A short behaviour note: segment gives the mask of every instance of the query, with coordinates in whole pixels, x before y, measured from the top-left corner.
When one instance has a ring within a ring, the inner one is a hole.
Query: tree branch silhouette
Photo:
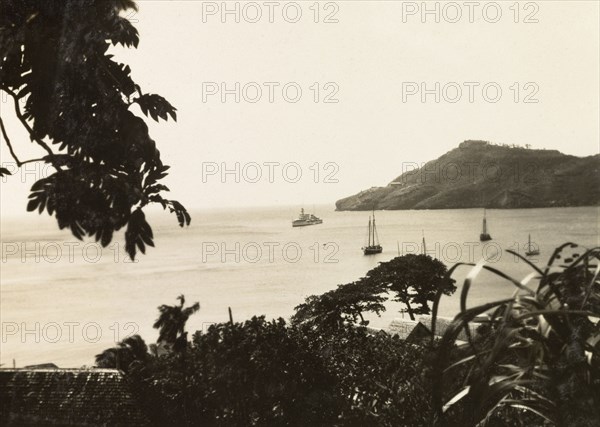
[[[31,139],[43,148],[49,155],[49,159],[52,164],[57,170],[61,170],[61,167],[53,159],[55,154],[46,142],[36,136],[33,130],[22,113],[19,106],[19,102],[20,96],[11,90],[5,87],[1,88],[6,92],[13,98],[14,104],[15,113],[20,121],[29,133]]]
[[[11,155],[15,161],[18,167],[20,167],[25,164],[36,162],[40,162],[40,161],[44,162],[47,161],[43,158],[39,158],[22,161],[20,161],[16,154],[9,138],[3,121],[0,116],[0,129],[6,143],[9,149]]]

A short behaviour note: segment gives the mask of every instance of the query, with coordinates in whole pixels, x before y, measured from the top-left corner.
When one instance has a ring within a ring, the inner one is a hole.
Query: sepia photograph
[[[0,0],[0,426],[143,426],[584,427],[600,426],[600,3],[596,0],[401,1],[389,0],[205,1],[201,0]]]

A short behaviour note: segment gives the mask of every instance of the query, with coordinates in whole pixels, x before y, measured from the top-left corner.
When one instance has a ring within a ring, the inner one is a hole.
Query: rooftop
[[[74,369],[46,368],[38,369],[0,369],[0,425],[34,426],[41,425],[131,426],[147,425],[146,418],[141,414],[121,371],[113,369]]]

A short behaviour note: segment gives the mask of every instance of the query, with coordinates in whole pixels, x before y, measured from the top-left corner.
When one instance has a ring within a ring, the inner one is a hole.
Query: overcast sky
[[[173,168],[166,182],[175,197],[191,208],[254,205],[304,205],[328,203],[372,186],[385,185],[402,172],[402,162],[420,163],[436,158],[468,138],[551,149],[583,157],[599,152],[599,3],[595,1],[564,1],[522,2],[515,8],[512,2],[480,2],[470,10],[462,3],[439,3],[439,24],[434,13],[422,16],[421,2],[363,1],[312,2],[226,3],[233,13],[222,15],[222,2],[182,1],[139,1],[139,12],[129,15],[139,30],[142,42],[137,50],[114,49],[118,59],[129,64],[143,91],[161,94],[178,108],[178,122],[151,124],[151,136],[156,140],[164,161]],[[43,170],[30,164],[31,173],[20,172],[0,185],[2,215],[25,214],[27,190]],[[4,98],[0,107],[21,159],[37,154],[11,114]],[[11,161],[4,143],[0,150],[2,164]],[[239,162],[239,179],[234,172],[221,176],[222,167],[235,171]],[[421,82],[431,91],[423,103]],[[230,92],[222,101],[222,83]],[[434,10],[436,2],[427,3]]]

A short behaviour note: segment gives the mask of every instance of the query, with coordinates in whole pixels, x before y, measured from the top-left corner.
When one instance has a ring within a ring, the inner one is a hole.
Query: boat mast
[[[368,230],[368,243],[367,245],[368,247],[371,246],[371,216],[369,217]]]
[[[377,245],[376,244],[375,240],[375,236],[377,236],[377,229],[375,227],[375,215],[373,215],[373,246]]]
[[[376,227],[374,211],[373,209],[373,246],[376,246],[374,245],[378,244],[378,237],[377,239],[377,244],[376,242]]]
[[[528,251],[531,251],[531,236],[529,233],[528,238]]]
[[[423,255],[426,255],[426,245],[424,236],[424,232],[422,229],[422,251]]]
[[[487,234],[487,226],[486,215],[486,211],[484,207],[483,227],[483,234]]]

